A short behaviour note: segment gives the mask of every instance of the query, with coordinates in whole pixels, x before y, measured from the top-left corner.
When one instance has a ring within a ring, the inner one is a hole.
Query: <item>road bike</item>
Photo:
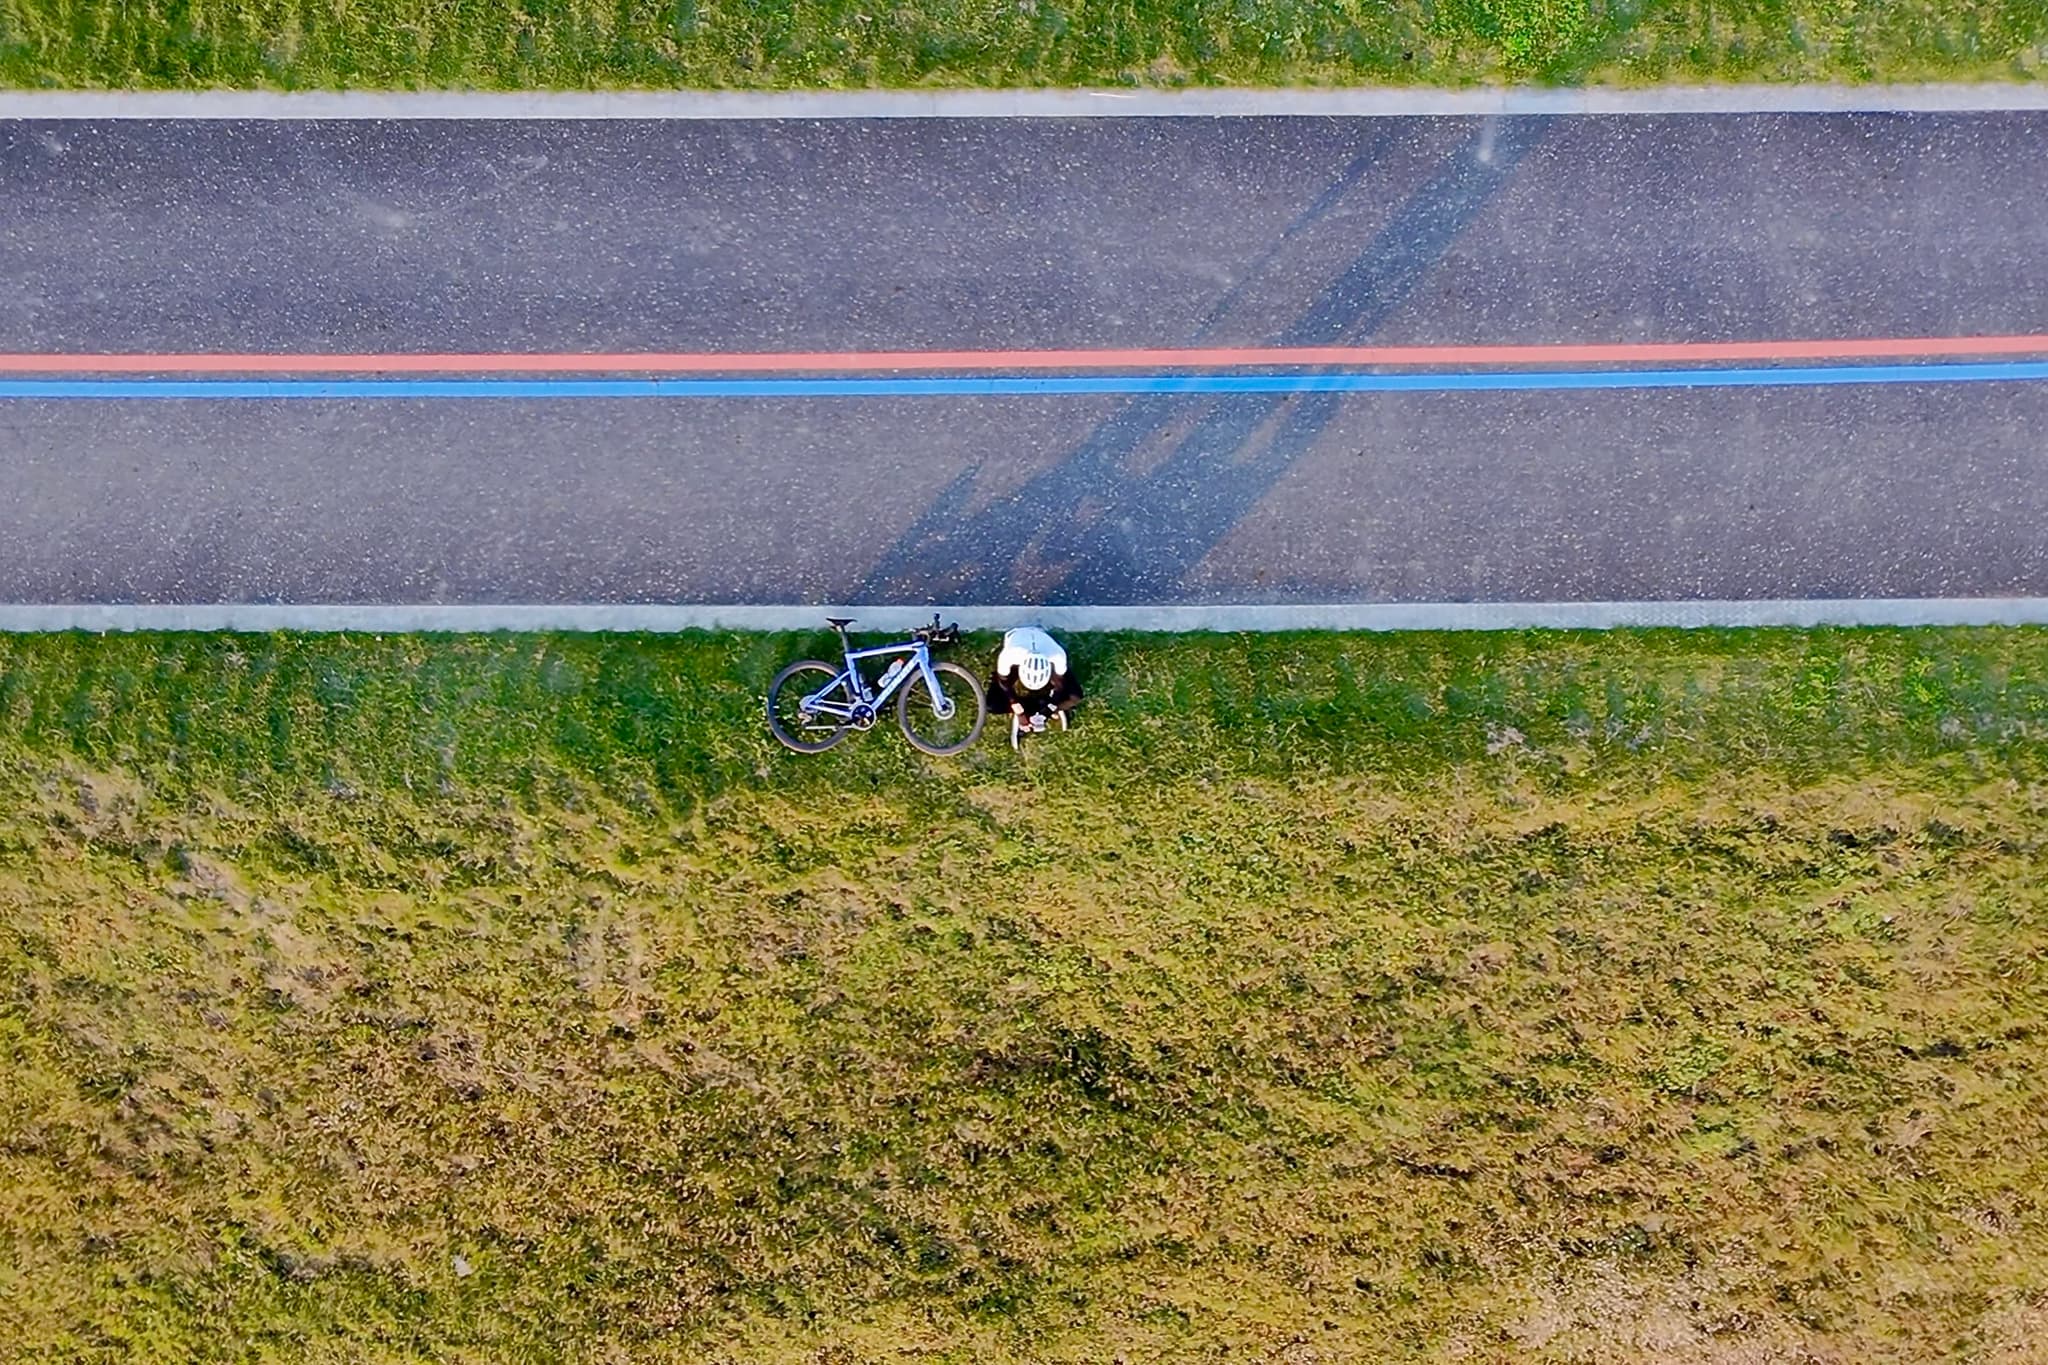
[[[856,650],[846,635],[852,618],[827,618],[841,640],[843,668],[820,660],[802,660],[788,665],[772,680],[765,699],[771,732],[782,744],[800,753],[821,753],[843,740],[850,729],[871,730],[893,695],[900,727],[911,745],[928,754],[945,757],[963,752],[979,737],[986,715],[986,699],[978,678],[957,663],[933,661],[932,649],[958,641],[958,624],[941,627],[935,614],[931,626],[916,630],[907,642]],[[872,688],[861,670],[863,660],[899,655]]]

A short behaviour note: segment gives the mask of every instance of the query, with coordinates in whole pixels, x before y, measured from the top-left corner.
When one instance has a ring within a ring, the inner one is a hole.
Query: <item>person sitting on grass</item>
[[[1068,727],[1068,715],[1083,697],[1065,651],[1048,633],[1037,627],[1021,627],[1006,631],[987,692],[991,710],[1008,710],[1011,717],[1011,741],[1014,749],[1024,729],[1041,734],[1055,718],[1063,731]]]

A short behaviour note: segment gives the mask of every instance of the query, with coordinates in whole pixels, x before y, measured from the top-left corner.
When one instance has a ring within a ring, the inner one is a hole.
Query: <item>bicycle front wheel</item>
[[[931,665],[934,673],[943,676],[944,706],[933,694],[921,672],[899,691],[898,710],[899,724],[910,743],[923,752],[940,757],[961,753],[979,737],[985,719],[986,705],[981,684],[975,676],[959,664],[944,662]]]
[[[784,746],[801,753],[820,753],[840,742],[847,733],[847,723],[837,716],[805,710],[803,703],[807,698],[825,689],[839,677],[841,670],[821,661],[805,660],[791,664],[776,675],[767,692],[767,717],[772,733]]]

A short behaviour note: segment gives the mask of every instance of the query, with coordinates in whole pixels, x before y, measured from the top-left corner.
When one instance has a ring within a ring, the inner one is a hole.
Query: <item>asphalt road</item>
[[[1625,342],[2048,333],[2048,114],[795,123],[0,123],[0,352],[812,351],[1292,344]],[[1412,394],[642,399],[0,400],[0,601],[889,601],[1012,602],[1390,601],[2048,595],[2048,383]]]

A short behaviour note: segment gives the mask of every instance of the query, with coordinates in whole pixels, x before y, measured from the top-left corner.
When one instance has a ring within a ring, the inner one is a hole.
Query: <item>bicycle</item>
[[[843,668],[815,659],[793,662],[776,675],[767,692],[767,716],[771,731],[784,746],[801,753],[821,753],[842,741],[850,729],[871,730],[893,694],[896,699],[898,723],[911,745],[928,754],[945,757],[963,752],[979,737],[986,717],[986,698],[978,678],[957,663],[932,661],[932,648],[957,642],[958,624],[941,627],[935,614],[931,626],[916,630],[908,642],[857,650],[846,636],[852,618],[826,618],[839,637],[845,662]],[[906,655],[891,664],[872,689],[860,669],[861,661],[889,655]],[[946,690],[958,683],[957,699]]]

